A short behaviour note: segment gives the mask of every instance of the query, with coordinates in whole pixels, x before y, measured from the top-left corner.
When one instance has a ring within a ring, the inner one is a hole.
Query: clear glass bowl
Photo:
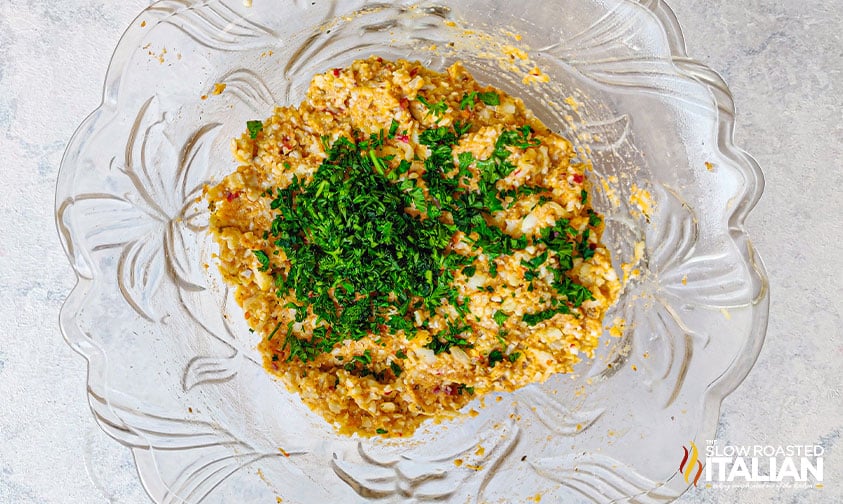
[[[762,193],[762,174],[753,159],[732,144],[734,109],[729,91],[716,73],[687,57],[678,25],[669,8],[659,0],[558,0],[538,2],[469,1],[429,3],[395,2],[258,0],[248,9],[242,0],[163,0],[146,8],[121,39],[108,73],[103,104],[82,124],[67,148],[58,183],[56,217],[63,244],[79,280],[62,310],[61,326],[68,343],[89,361],[88,396],[95,418],[105,431],[133,451],[143,485],[155,502],[293,502],[409,502],[442,499],[454,502],[523,502],[540,494],[548,502],[609,501],[666,502],[680,495],[690,484],[677,470],[686,445],[713,438],[721,400],[747,375],[763,343],[768,311],[768,285],[762,265],[744,231],[744,220]],[[200,188],[234,169],[228,142],[242,131],[246,120],[268,117],[274,104],[298,104],[312,75],[372,55],[419,60],[437,70],[461,59],[477,78],[522,98],[548,126],[573,140],[582,158],[593,161],[594,203],[607,217],[605,240],[612,248],[618,272],[626,281],[622,296],[611,313],[598,357],[582,363],[576,373],[471,404],[480,414],[424,427],[403,441],[341,437],[262,370],[252,335],[216,272]],[[550,81],[529,76],[537,67]]]

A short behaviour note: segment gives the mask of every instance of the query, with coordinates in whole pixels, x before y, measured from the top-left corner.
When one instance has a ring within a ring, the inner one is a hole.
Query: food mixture
[[[219,268],[226,282],[236,287],[236,297],[251,328],[263,337],[259,345],[266,369],[343,434],[409,436],[424,420],[451,416],[476,397],[492,391],[510,391],[558,373],[568,373],[583,355],[592,356],[603,328],[601,319],[620,291],[608,250],[601,244],[602,219],[590,206],[586,166],[575,162],[572,143],[548,130],[518,99],[492,87],[480,85],[458,62],[440,74],[413,62],[371,58],[315,76],[300,107],[280,107],[265,121],[248,121],[246,134],[232,142],[239,168],[205,193],[212,212],[211,229],[219,246]]]

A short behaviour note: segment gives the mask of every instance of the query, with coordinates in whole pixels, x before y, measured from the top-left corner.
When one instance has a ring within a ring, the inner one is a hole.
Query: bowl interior
[[[755,330],[763,284],[735,219],[754,183],[723,149],[718,104],[709,87],[673,62],[670,33],[646,3],[626,0],[588,0],[517,3],[469,1],[432,3],[294,2],[255,2],[251,9],[234,1],[158,2],[144,12],[118,48],[106,88],[106,103],[76,135],[66,157],[59,186],[59,227],[81,282],[65,309],[62,329],[91,362],[90,386],[96,418],[114,437],[135,449],[143,482],[155,500],[232,502],[281,496],[294,502],[467,498],[524,500],[537,494],[564,502],[644,495],[668,501],[689,486],[676,471],[684,446],[713,428],[711,412],[723,397],[709,392],[744,351]],[[607,318],[603,343],[594,359],[582,361],[576,372],[508,394],[476,399],[457,420],[427,425],[407,440],[364,440],[340,436],[265,373],[242,314],[217,274],[201,188],[235,170],[228,146],[250,120],[269,116],[274,105],[298,105],[313,75],[371,55],[418,60],[439,71],[459,60],[480,80],[521,98],[547,126],[573,141],[581,160],[591,162],[592,201],[607,223],[604,237],[625,290]]]

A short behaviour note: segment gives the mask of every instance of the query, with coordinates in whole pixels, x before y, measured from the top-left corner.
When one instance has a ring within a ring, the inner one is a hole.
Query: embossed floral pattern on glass
[[[713,437],[721,399],[742,381],[761,349],[768,310],[767,280],[742,224],[764,187],[756,162],[732,143],[733,107],[728,89],[714,72],[687,57],[675,17],[660,0],[556,0],[548,2],[361,2],[257,1],[248,9],[241,0],[162,0],[145,10],[121,40],[108,73],[103,104],[80,127],[66,151],[57,190],[57,221],[63,244],[80,280],[62,310],[61,325],[68,343],[89,360],[88,398],[97,422],[115,439],[133,450],[142,482],[155,502],[327,502],[517,502],[540,495],[548,502],[671,501],[689,487],[678,470],[685,445]],[[622,296],[607,318],[607,330],[596,359],[583,361],[575,375],[474,401],[456,421],[425,425],[409,440],[358,439],[339,436],[261,369],[254,339],[215,268],[202,187],[235,169],[228,145],[249,120],[268,116],[274,104],[298,104],[312,75],[372,55],[417,59],[438,70],[459,59],[481,80],[521,97],[549,127],[572,139],[581,157],[593,162],[594,203],[606,216],[605,241],[612,247],[616,269],[626,282]]]

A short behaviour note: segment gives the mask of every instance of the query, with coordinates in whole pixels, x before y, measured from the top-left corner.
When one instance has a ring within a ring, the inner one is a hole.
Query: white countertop
[[[672,5],[685,31],[689,54],[720,72],[732,89],[738,109],[737,143],[757,158],[767,178],[766,192],[749,220],[749,231],[769,271],[772,299],[768,337],[757,363],[743,385],[724,401],[717,436],[724,444],[819,444],[825,448],[823,489],[696,489],[682,496],[681,502],[843,502],[843,268],[843,197],[839,196],[843,183],[843,48],[843,10],[838,0],[758,0],[751,2],[672,0]],[[111,53],[124,29],[149,0],[1,0],[0,7],[0,171],[4,189],[0,205],[0,347],[0,503],[149,503],[138,480],[129,451],[99,431],[85,401],[85,361],[65,344],[58,329],[58,310],[75,279],[58,241],[53,214],[55,182],[62,153],[76,126],[100,103],[102,84]]]

